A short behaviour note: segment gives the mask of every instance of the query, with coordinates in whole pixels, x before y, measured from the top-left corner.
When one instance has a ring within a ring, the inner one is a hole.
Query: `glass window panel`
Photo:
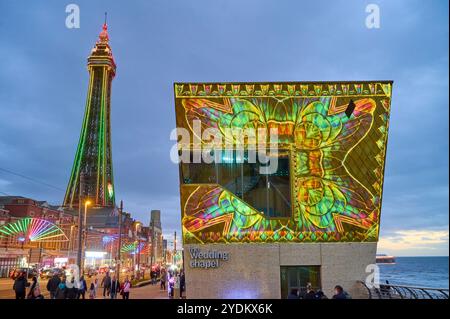
[[[306,284],[311,283],[313,290],[317,291],[317,290],[321,289],[320,276],[320,266],[280,266],[281,283],[282,293],[281,298],[287,298],[289,293],[293,290],[299,290],[303,294],[306,290]]]
[[[270,160],[277,160],[276,171],[270,174],[262,174],[261,167],[268,166],[259,162],[259,157],[251,156],[248,151],[224,150],[216,151],[215,156],[216,161],[210,164],[204,163],[181,163],[182,182],[185,184],[206,184],[217,183],[227,190],[234,194],[255,209],[269,217],[275,218],[291,216],[290,166],[290,158],[288,152],[284,150],[279,151],[278,157]],[[193,157],[191,153],[191,161]]]
[[[278,159],[278,163],[276,172],[268,176],[269,209],[268,210],[267,215],[271,217],[291,217],[291,206],[290,181],[289,158],[287,154],[281,155]]]

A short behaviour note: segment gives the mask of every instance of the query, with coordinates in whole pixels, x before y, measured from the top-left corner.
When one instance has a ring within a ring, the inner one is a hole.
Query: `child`
[[[96,291],[95,287],[96,289],[94,282],[92,282],[90,286],[89,297],[91,299],[95,299],[96,297]]]

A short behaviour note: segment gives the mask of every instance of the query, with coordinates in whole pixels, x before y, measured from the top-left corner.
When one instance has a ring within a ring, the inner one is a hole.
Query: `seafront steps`
[[[355,287],[360,294],[358,297],[366,299],[449,299],[449,288],[440,288],[418,287],[401,285],[391,284],[380,284],[379,288],[375,287],[368,288],[365,282],[361,281],[357,281]]]

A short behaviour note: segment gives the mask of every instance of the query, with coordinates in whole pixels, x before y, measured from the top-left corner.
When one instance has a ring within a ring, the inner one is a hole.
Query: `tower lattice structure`
[[[79,207],[80,198],[89,199],[94,207],[111,207],[115,206],[111,143],[110,102],[112,81],[115,75],[116,66],[110,46],[106,21],[98,39],[88,58],[89,83],[84,116],[80,137],[69,181],[64,199],[63,206],[72,208]]]

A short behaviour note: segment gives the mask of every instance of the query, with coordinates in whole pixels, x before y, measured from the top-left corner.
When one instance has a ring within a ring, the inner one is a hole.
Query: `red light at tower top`
[[[109,38],[107,30],[107,25],[108,24],[104,23],[102,29],[102,30],[99,35],[100,42],[105,43],[107,43],[109,40]]]

